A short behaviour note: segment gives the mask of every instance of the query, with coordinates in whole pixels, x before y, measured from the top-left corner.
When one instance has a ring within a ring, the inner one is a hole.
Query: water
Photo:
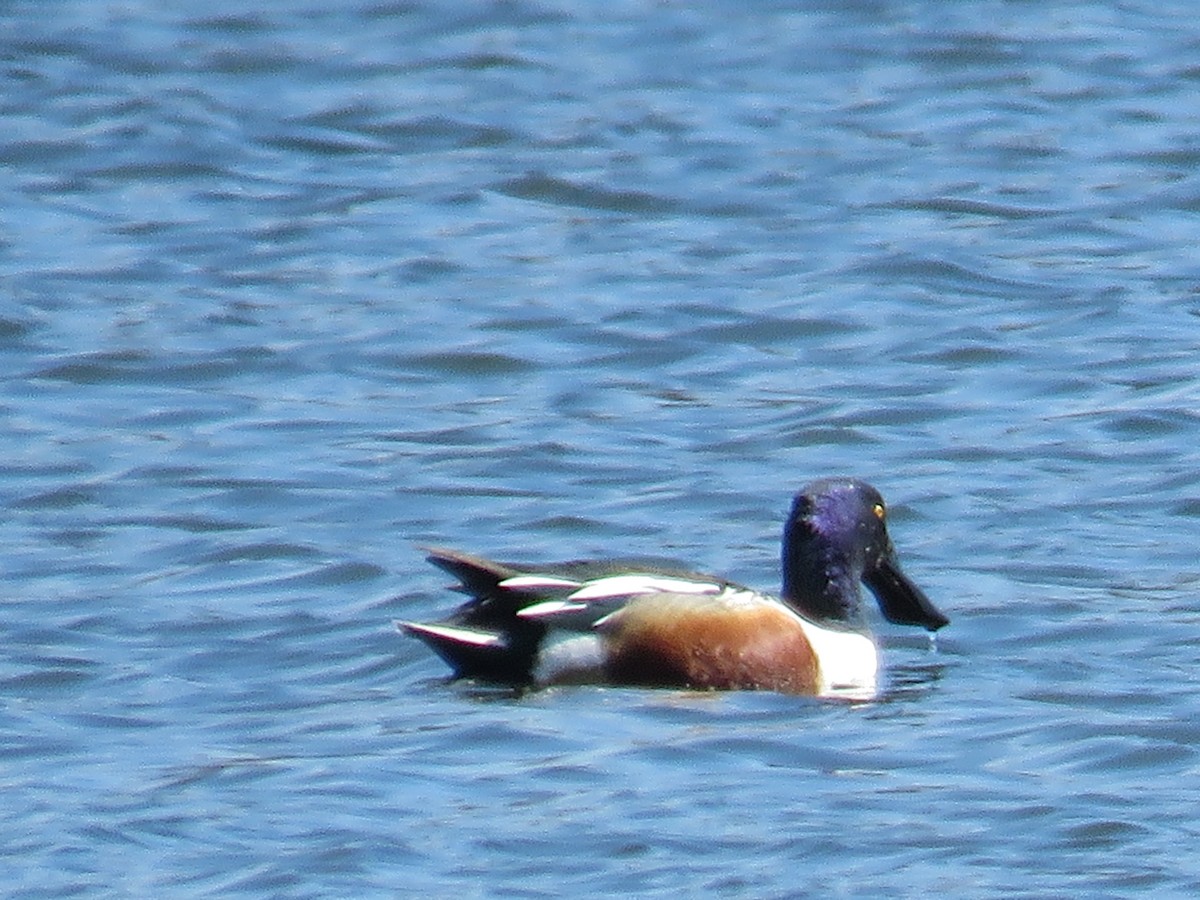
[[[833,4],[275,3],[62,3],[4,5],[0,363],[0,564],[5,575],[0,664],[1,891],[10,896],[523,896],[599,895],[1064,897],[1196,894],[1200,715],[1195,688],[1200,500],[1198,27],[1191,4]],[[443,683],[441,663],[390,623],[438,614],[454,602],[414,543],[547,560],[603,553],[667,555],[764,589],[777,585],[778,530],[794,488],[833,472],[864,475],[884,490],[905,569],[953,619],[933,652],[922,634],[880,624],[887,674],[880,702],[852,705],[781,696],[580,688],[525,695]]]

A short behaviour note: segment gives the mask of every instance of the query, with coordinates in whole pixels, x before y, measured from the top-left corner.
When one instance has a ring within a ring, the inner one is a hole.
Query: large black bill
[[[890,553],[863,576],[863,580],[875,596],[885,618],[894,624],[922,626],[931,631],[935,631],[949,623],[949,619],[938,610],[925,595],[900,569],[894,557]]]

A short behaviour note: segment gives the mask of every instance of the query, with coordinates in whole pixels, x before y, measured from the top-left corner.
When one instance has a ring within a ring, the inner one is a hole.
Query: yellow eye
[[[877,518],[882,521],[885,519],[885,507],[881,504],[878,503],[873,506],[873,511]]]

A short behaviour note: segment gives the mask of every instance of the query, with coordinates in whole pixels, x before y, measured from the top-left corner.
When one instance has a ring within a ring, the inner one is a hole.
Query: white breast
[[[869,636],[860,632],[825,629],[802,619],[801,623],[819,662],[821,682],[819,694],[823,696],[835,696],[850,699],[871,699],[876,696],[879,661],[877,648]]]

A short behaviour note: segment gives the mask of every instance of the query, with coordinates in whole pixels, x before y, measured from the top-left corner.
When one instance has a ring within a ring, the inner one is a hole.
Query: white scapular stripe
[[[503,643],[503,639],[499,635],[491,633],[445,625],[440,625],[402,622],[400,626],[411,631],[458,642],[482,647],[495,646]]]
[[[541,617],[552,617],[559,614],[578,612],[586,609],[588,605],[584,603],[559,600],[552,600],[537,603],[519,610],[517,615],[522,618],[535,619]]]
[[[602,578],[587,583],[578,590],[569,595],[567,599],[573,601],[585,601],[612,597],[635,596],[640,594],[657,593],[715,594],[722,590],[722,586],[718,584],[671,578],[663,576],[640,574],[631,574]]]

